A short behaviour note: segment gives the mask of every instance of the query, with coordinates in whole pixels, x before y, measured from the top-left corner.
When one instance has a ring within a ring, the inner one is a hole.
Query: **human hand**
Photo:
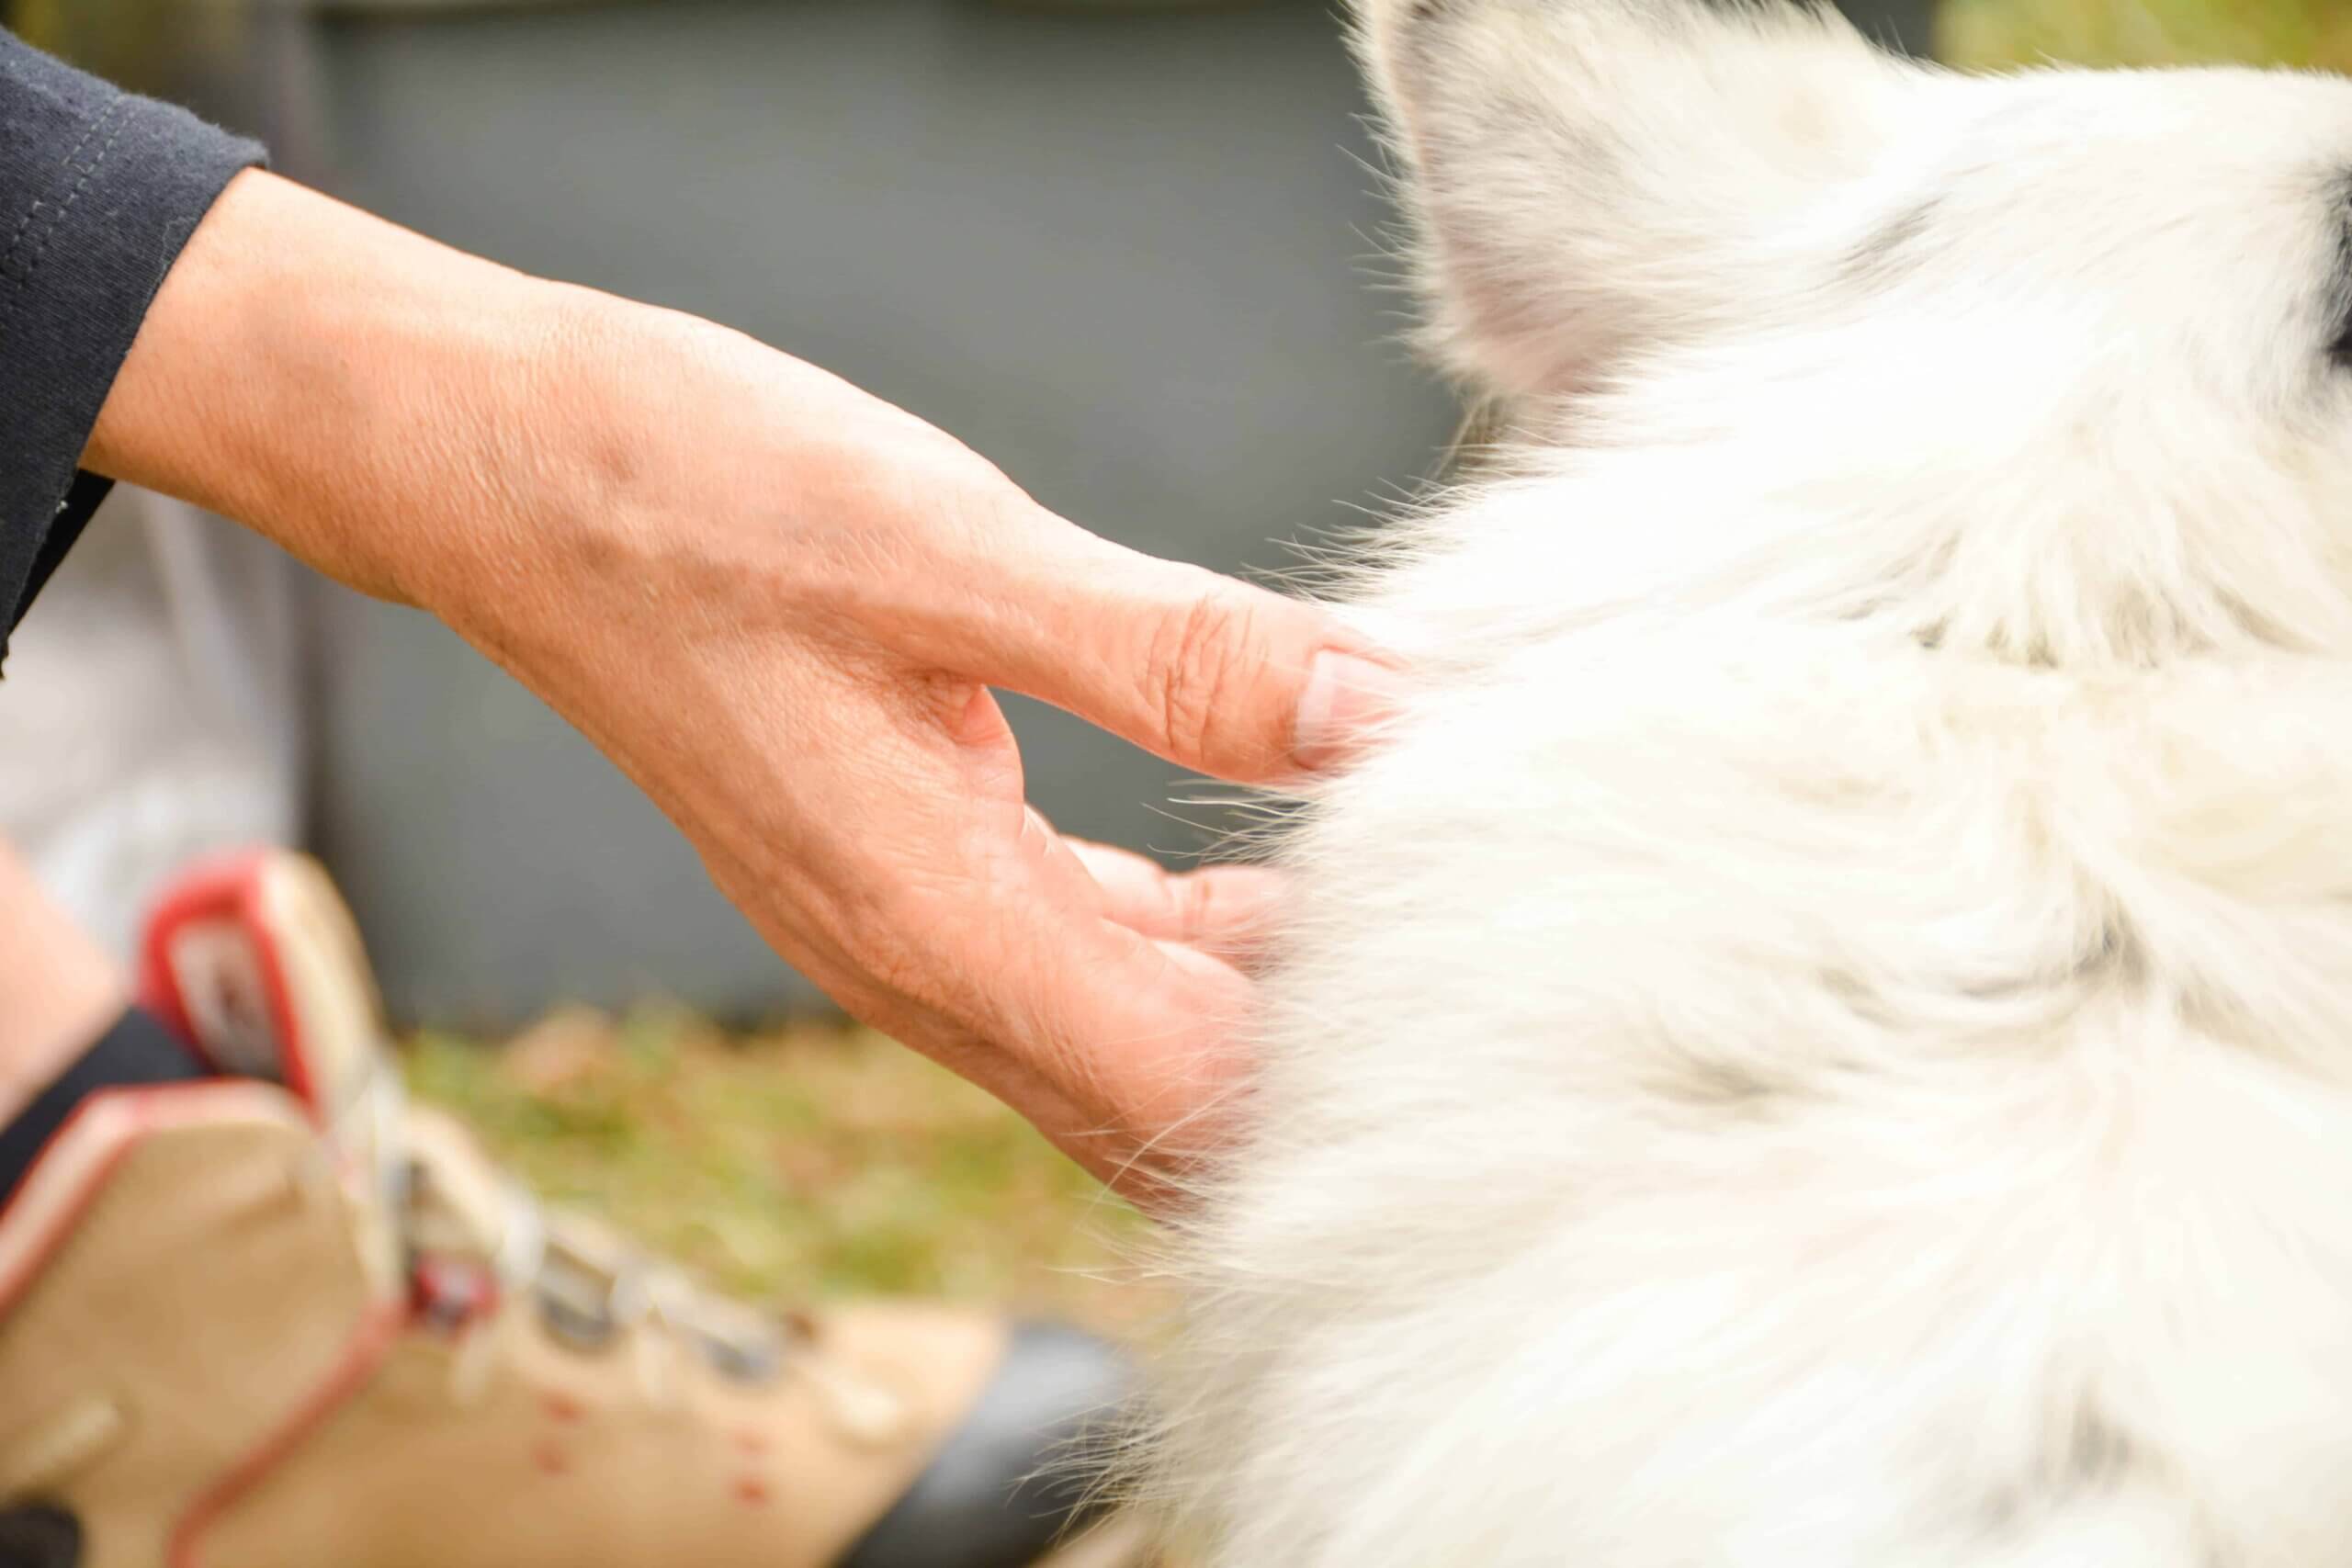
[[[718,883],[779,951],[853,1011],[1003,1097],[1091,1170],[1140,1193],[1209,1143],[1250,993],[1240,960],[1279,894],[1271,874],[1246,867],[1168,874],[1140,857],[1062,839],[1024,803],[1020,757],[989,686],[1052,701],[1184,767],[1238,782],[1276,782],[1340,761],[1395,684],[1356,639],[1314,607],[1114,547],[1047,513],[960,443],[827,374],[707,322],[524,279],[391,229],[283,182],[249,175],[233,185],[166,283],[93,443],[93,460],[246,519],[345,581],[429,608],[524,681],[612,757],[687,832]]]
[[[1240,958],[1277,895],[1271,873],[1235,866],[1170,876],[1144,858],[1064,840],[1023,801],[1022,761],[989,686],[1014,689],[1074,711],[1180,765],[1230,780],[1273,781],[1336,760],[1382,682],[1345,633],[1311,607],[1112,546],[1046,512],[961,444],[830,375],[701,322],[618,308],[587,341],[579,385],[612,400],[593,418],[631,461],[594,508],[499,542],[499,557],[437,575],[423,599],[592,736],[687,831],[718,884],[778,950],[850,1010],[999,1094],[1097,1173],[1116,1179],[1197,1146],[1200,1117],[1234,1067],[1233,1032],[1249,1004]]]

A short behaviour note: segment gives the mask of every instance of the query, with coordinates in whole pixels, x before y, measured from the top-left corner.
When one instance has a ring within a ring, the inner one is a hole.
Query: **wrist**
[[[475,533],[520,527],[514,502],[537,481],[563,474],[534,444],[561,430],[568,377],[557,361],[582,310],[575,291],[468,256],[270,175],[252,171],[231,183],[160,288],[95,429],[85,462],[94,469],[191,501],[244,523],[331,575],[375,595],[430,605]]]
[[[195,502],[247,525],[330,576],[371,594],[425,608],[512,668],[600,657],[583,623],[640,615],[674,568],[718,592],[741,583],[709,558],[707,520],[720,497],[772,488],[760,459],[771,431],[795,422],[756,416],[784,360],[735,333],[694,318],[537,278],[461,254],[270,175],[251,171],[232,182],[164,280],[96,424],[85,466]]]
[[[488,352],[470,351],[463,455],[432,480],[398,547],[402,598],[432,612],[506,664],[565,661],[594,641],[582,621],[629,617],[660,590],[657,570],[679,553],[678,520],[704,475],[684,457],[681,434],[708,438],[712,341],[733,336],[697,320],[579,288],[538,283],[510,303]],[[468,498],[466,515],[451,514],[450,497]],[[716,437],[694,444],[710,463]]]

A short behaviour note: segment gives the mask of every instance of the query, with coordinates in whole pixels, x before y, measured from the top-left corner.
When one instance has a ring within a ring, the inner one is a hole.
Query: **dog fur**
[[[1239,1153],[1208,1189],[1181,1246],[1193,1305],[1176,1362],[1163,1472],[1216,1568],[2329,1568],[2352,1562],[2352,85],[2327,76],[2232,70],[1966,77],[1884,56],[1826,11],[1670,0],[1363,0],[1359,48],[1390,128],[1436,356],[1512,412],[1496,464],[1391,529],[1349,599],[1361,623],[1410,665],[1418,694],[1375,755],[1322,788],[1281,853],[1298,877]]]

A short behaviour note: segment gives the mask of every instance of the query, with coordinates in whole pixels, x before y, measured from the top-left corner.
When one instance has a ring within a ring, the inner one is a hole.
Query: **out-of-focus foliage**
[[[2039,61],[2138,65],[2226,62],[2306,64],[2352,72],[2352,4],[2345,0],[1945,0],[1939,23],[1939,52],[1955,63],[1978,66]]]
[[[232,49],[255,4],[279,4],[280,0],[0,0],[0,14],[28,41],[120,84],[167,95],[206,61]]]
[[[419,1098],[457,1111],[516,1172],[548,1197],[603,1214],[721,1285],[753,1298],[796,1300],[878,1292],[1015,1303],[1114,1330],[1138,1330],[1160,1304],[1151,1294],[1120,1284],[1123,1246],[1141,1223],[1001,1104],[874,1033],[820,1025],[729,1039],[687,1012],[650,1008],[619,1021],[583,1011],[558,1011],[499,1052],[429,1032],[405,1052],[408,1079]]]

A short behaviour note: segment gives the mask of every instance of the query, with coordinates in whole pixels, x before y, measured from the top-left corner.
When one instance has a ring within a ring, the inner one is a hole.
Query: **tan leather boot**
[[[1116,1524],[1080,1536],[1089,1438],[1107,1435],[1130,1387],[1120,1358],[1084,1335],[912,1305],[770,1317],[712,1296],[592,1225],[540,1212],[447,1120],[405,1107],[384,1058],[379,1010],[347,913],[314,864],[276,853],[204,874],[166,903],[145,952],[147,1000],[232,1078],[99,1095],[57,1136],[0,1219],[0,1568],[1005,1568],[1129,1561]]]

